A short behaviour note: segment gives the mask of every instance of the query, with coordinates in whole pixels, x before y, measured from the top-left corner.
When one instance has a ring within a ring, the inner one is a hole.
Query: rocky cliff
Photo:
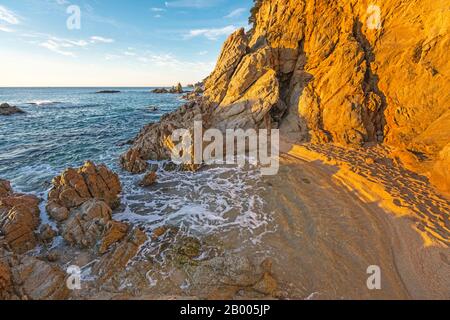
[[[361,144],[365,142],[383,142],[425,153],[437,154],[450,140],[450,100],[448,74],[450,64],[446,57],[450,47],[449,25],[450,11],[448,1],[403,1],[399,0],[383,1],[354,0],[350,1],[276,0],[258,0],[252,13],[253,29],[246,34],[243,30],[236,31],[226,42],[215,70],[206,82],[205,96],[216,104],[217,113],[241,119],[237,125],[241,126],[245,120],[259,124],[263,115],[269,113],[272,122],[279,125],[284,134],[297,141],[336,142],[349,145]],[[246,116],[250,112],[253,117]]]
[[[450,86],[449,77],[450,63],[447,58],[450,47],[450,9],[448,1],[399,0],[377,1],[359,0],[337,1],[295,0],[255,0],[251,18],[254,27],[246,33],[243,28],[233,33],[224,44],[215,69],[205,81],[204,99],[181,112],[177,112],[142,132],[131,149],[145,160],[166,155],[167,141],[166,129],[190,126],[182,119],[199,117],[185,115],[187,111],[197,115],[201,109],[204,121],[218,129],[279,127],[283,137],[292,141],[320,143],[333,142],[345,145],[363,145],[367,143],[383,143],[413,152],[420,160],[438,157],[450,140]]]

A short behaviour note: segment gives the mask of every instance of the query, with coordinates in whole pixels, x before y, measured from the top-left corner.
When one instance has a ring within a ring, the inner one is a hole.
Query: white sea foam
[[[192,235],[197,236],[217,235],[229,232],[235,232],[242,237],[242,241],[258,242],[261,236],[268,232],[272,221],[271,214],[264,209],[264,201],[259,194],[259,190],[264,187],[260,180],[260,171],[256,168],[247,169],[224,167],[214,167],[194,173],[158,171],[158,183],[154,187],[142,188],[136,186],[142,177],[127,175],[121,177],[124,187],[122,202],[125,206],[123,212],[116,214],[115,219],[126,220],[140,225],[150,232],[161,226],[174,226],[182,229]]]
[[[31,101],[26,104],[39,106],[52,105],[59,104],[62,102],[47,100],[34,100],[36,101]]]

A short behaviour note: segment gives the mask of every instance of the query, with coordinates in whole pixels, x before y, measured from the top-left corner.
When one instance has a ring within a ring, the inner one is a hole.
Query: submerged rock
[[[15,114],[21,114],[25,113],[24,111],[19,108],[15,106],[12,106],[6,103],[4,103],[0,105],[0,116],[7,116]]]

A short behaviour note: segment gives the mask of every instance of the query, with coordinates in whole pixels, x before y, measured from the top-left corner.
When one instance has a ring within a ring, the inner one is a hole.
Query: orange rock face
[[[118,175],[113,172],[103,165],[96,165],[91,162],[86,162],[83,167],[77,169],[68,169],[60,176],[56,177],[53,181],[53,188],[49,194],[49,201],[47,209],[50,215],[57,217],[57,220],[63,220],[67,213],[65,209],[69,210],[79,206],[90,199],[97,199],[105,202],[113,209],[117,208],[120,204],[119,195],[121,191],[121,184]]]
[[[433,184],[443,191],[450,195],[450,142],[441,152],[438,159],[435,163],[431,173],[431,177],[430,179]]]
[[[93,273],[99,276],[101,281],[105,281],[107,280],[116,273],[124,269],[128,263],[138,252],[140,246],[146,242],[148,238],[145,233],[137,228],[135,228],[129,232],[129,234],[121,241],[115,244],[108,253],[102,256],[99,262],[94,265],[93,269]]]
[[[0,181],[0,232],[4,235],[4,239],[11,250],[17,253],[24,253],[34,248],[37,243],[35,232],[40,223],[39,199],[35,196],[19,194],[14,193],[9,183],[5,181]]]
[[[196,119],[209,119],[203,126],[224,130],[228,128],[279,128],[282,136],[293,142],[336,143],[348,146],[360,146],[366,143],[385,143],[400,149],[421,153],[434,160],[450,141],[450,83],[447,78],[450,62],[447,56],[450,49],[450,13],[447,0],[428,1],[416,0],[407,1],[393,0],[379,1],[359,0],[337,1],[287,0],[257,0],[252,12],[253,29],[247,33],[242,29],[235,32],[226,40],[214,71],[205,81],[204,97],[162,119],[160,123],[145,127],[134,143],[133,149],[139,150],[136,159],[154,159],[167,158],[171,146],[165,142],[175,128],[192,128],[190,121],[197,110],[201,113]],[[127,154],[123,166],[128,171],[136,171],[131,156]]]

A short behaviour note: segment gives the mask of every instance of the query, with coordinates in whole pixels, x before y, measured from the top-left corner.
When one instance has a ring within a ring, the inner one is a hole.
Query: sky
[[[213,70],[223,43],[229,34],[241,27],[248,28],[248,19],[252,0],[42,0],[0,0],[0,87],[28,86],[168,86],[180,82],[184,85],[201,81]]]

